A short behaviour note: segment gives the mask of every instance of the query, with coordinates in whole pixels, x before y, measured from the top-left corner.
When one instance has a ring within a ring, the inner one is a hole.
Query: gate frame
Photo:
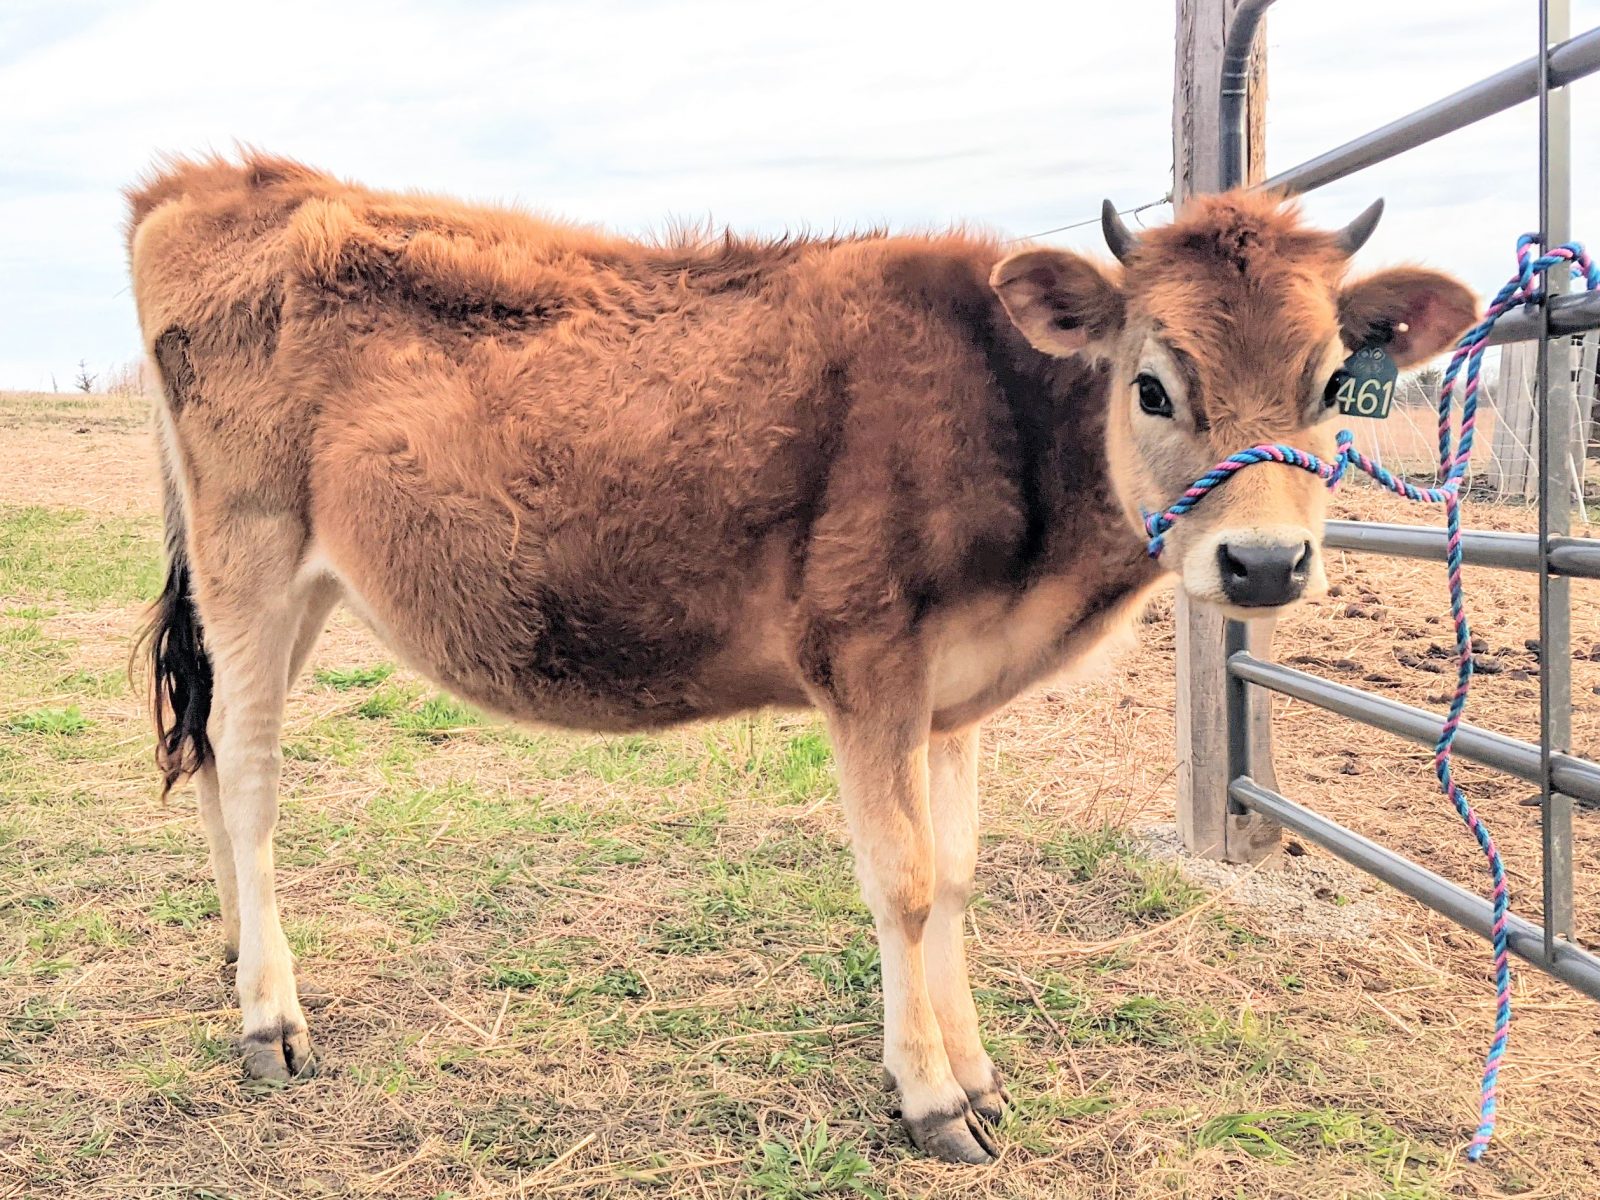
[[[1224,621],[1180,600],[1178,614],[1179,829],[1187,848],[1199,856],[1254,863],[1275,854],[1281,828],[1288,828],[1487,939],[1493,916],[1489,901],[1278,793],[1270,765],[1270,692],[1277,692],[1431,747],[1440,733],[1441,717],[1267,660],[1271,623]],[[1540,616],[1540,739],[1537,745],[1464,723],[1456,742],[1456,753],[1539,785],[1542,823],[1543,927],[1512,914],[1506,918],[1511,952],[1600,1001],[1600,959],[1577,946],[1573,939],[1571,823],[1574,798],[1600,805],[1600,765],[1570,754],[1570,578],[1600,578],[1600,541],[1570,537],[1568,334],[1600,327],[1600,293],[1567,294],[1568,271],[1544,272],[1545,302],[1500,319],[1489,342],[1537,340],[1536,394],[1539,398],[1539,533],[1468,533],[1462,538],[1466,563],[1537,573]],[[1571,37],[1569,0],[1538,0],[1539,50],[1533,57],[1296,167],[1261,181],[1260,128],[1250,129],[1251,110],[1262,112],[1260,89],[1251,87],[1258,32],[1272,0],[1177,0],[1179,47],[1174,109],[1175,201],[1180,207],[1191,195],[1251,184],[1302,194],[1533,98],[1539,109],[1539,213],[1544,247],[1570,237],[1570,82],[1600,71],[1600,27]],[[1323,544],[1331,548],[1444,561],[1445,540],[1442,528],[1329,521]]]

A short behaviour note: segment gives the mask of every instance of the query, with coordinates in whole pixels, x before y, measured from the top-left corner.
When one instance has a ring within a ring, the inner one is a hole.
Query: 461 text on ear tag
[[[1341,413],[1346,416],[1382,419],[1389,415],[1399,370],[1383,345],[1367,345],[1352,353],[1343,364],[1343,376],[1335,396]]]

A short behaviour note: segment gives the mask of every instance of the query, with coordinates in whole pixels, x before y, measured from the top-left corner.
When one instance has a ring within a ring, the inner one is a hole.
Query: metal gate
[[[1455,753],[1539,786],[1543,831],[1543,928],[1513,914],[1508,923],[1512,953],[1600,1000],[1600,959],[1573,943],[1571,826],[1574,800],[1600,806],[1600,765],[1570,754],[1570,579],[1600,579],[1600,541],[1570,535],[1571,437],[1565,402],[1550,386],[1570,387],[1568,334],[1600,327],[1600,293],[1566,295],[1566,270],[1545,277],[1545,303],[1500,319],[1490,341],[1536,340],[1539,411],[1538,533],[1467,532],[1463,539],[1466,563],[1537,574],[1540,618],[1540,742],[1536,745],[1476,726],[1462,725]],[[1192,768],[1180,799],[1180,827],[1217,830],[1269,822],[1293,831],[1486,938],[1490,936],[1490,902],[1278,793],[1262,765],[1263,701],[1251,689],[1266,689],[1431,747],[1441,732],[1441,717],[1252,655],[1246,624],[1226,622],[1220,647],[1195,640],[1191,621],[1188,655],[1211,655],[1222,673],[1221,746],[1191,730],[1179,733],[1192,754],[1226,755],[1226,787],[1206,787],[1207,771]],[[1600,28],[1569,38],[1567,0],[1539,0],[1538,54],[1528,60],[1265,181],[1263,185],[1300,193],[1322,186],[1533,98],[1539,109],[1539,220],[1545,245],[1560,244],[1570,236],[1569,109],[1565,86],[1600,69]],[[1246,183],[1246,128],[1251,52],[1262,17],[1273,0],[1226,0],[1216,12],[1222,33],[1220,78],[1196,84],[1217,87],[1217,185],[1224,189]],[[1445,561],[1445,537],[1441,528],[1331,521],[1324,544],[1352,551]],[[1192,850],[1239,860],[1259,856],[1260,837],[1186,836]],[[1179,669],[1188,679],[1197,677],[1192,660]]]

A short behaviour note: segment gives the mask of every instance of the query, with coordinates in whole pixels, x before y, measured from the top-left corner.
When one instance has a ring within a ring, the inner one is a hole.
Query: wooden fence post
[[[1498,496],[1531,501],[1537,497],[1538,482],[1536,457],[1537,435],[1536,410],[1532,387],[1534,343],[1513,343],[1501,347],[1498,379],[1494,394],[1495,420],[1491,442],[1490,473],[1491,485]]]
[[[1231,811],[1226,792],[1230,779],[1227,721],[1226,622],[1214,610],[1190,603],[1179,589],[1176,612],[1178,793],[1177,814],[1180,836],[1191,854],[1235,862],[1258,862],[1275,855],[1279,842],[1279,827],[1256,816]],[[1191,196],[1221,190],[1221,72],[1227,26],[1240,0],[1177,0],[1177,44],[1173,116],[1174,154],[1174,202],[1180,210]],[[1265,41],[1259,36],[1250,61],[1246,183],[1265,178]],[[1271,755],[1270,700],[1260,689],[1250,688],[1251,775],[1264,786],[1277,790]],[[1272,621],[1253,621],[1247,632],[1251,654],[1270,657]]]
[[[1500,497],[1535,502],[1539,492],[1538,457],[1539,404],[1547,402],[1533,393],[1537,343],[1519,342],[1500,347],[1500,364],[1492,399],[1495,417],[1487,469],[1477,472]],[[1579,337],[1556,339],[1550,347],[1551,378],[1556,381],[1548,402],[1568,409],[1567,428],[1562,444],[1571,447],[1571,457],[1564,474],[1570,485],[1570,503],[1583,505],[1583,462],[1591,432],[1593,413],[1596,330]]]

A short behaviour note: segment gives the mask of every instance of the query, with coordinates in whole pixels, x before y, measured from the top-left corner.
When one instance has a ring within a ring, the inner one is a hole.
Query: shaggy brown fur
[[[255,157],[175,163],[131,194],[130,249],[141,324],[167,390],[162,415],[175,584],[158,619],[157,714],[167,778],[195,771],[239,972],[250,1071],[277,1078],[309,1068],[310,1048],[276,914],[270,857],[282,698],[334,602],[344,598],[411,664],[471,702],[514,717],[603,730],[647,728],[765,705],[818,705],[829,718],[866,893],[883,939],[888,1063],[915,1140],[946,1158],[981,1162],[993,1148],[973,1114],[996,1116],[1002,1094],[977,1032],[959,936],[976,847],[976,721],[1122,628],[1157,578],[1132,517],[1247,438],[1309,435],[1342,302],[1358,321],[1402,323],[1383,299],[1340,298],[1343,258],[1268,197],[1224,197],[1145,239],[1127,279],[1056,251],[1030,251],[1001,263],[996,242],[969,234],[756,242],[727,237],[655,247],[511,211],[367,190],[283,159]],[[1279,521],[1314,539],[1321,502],[1295,479],[1214,502],[1204,529]],[[1160,428],[1144,429],[1125,387],[1155,337],[1183,376],[1184,410]],[[205,644],[174,626],[198,613]]]
[[[267,479],[274,503],[304,515],[305,553],[323,553],[406,657],[470,700],[511,715],[605,730],[648,727],[770,703],[806,704],[810,690],[840,692],[827,660],[838,630],[915,630],[941,604],[1058,574],[1103,580],[1078,602],[1085,611],[1153,576],[1134,539],[1114,528],[1102,461],[1103,372],[1042,357],[1019,338],[986,287],[995,244],[967,238],[751,243],[727,237],[703,246],[651,248],[518,214],[368,192],[276,159],[246,164],[181,166],[134,195],[140,303],[162,364],[182,353],[183,370],[167,375],[193,490],[205,496],[219,470]],[[181,190],[186,202],[142,228],[153,207]]]

